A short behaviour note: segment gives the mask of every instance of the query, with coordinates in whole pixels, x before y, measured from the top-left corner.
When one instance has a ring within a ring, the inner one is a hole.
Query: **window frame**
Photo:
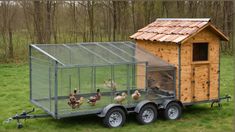
[[[209,42],[193,42],[192,45],[192,62],[195,63],[205,62],[209,62]],[[202,59],[204,60],[198,59],[199,60],[194,60],[194,45],[200,45],[201,44],[207,44],[207,59]]]

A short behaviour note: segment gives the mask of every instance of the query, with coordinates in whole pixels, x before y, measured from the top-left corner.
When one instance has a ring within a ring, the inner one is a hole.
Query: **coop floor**
[[[82,105],[78,108],[72,109],[71,106],[68,105],[68,97],[59,97],[58,100],[58,107],[57,111],[60,118],[74,116],[90,114],[93,114],[100,113],[103,108],[108,105],[113,103],[117,103],[114,101],[114,97],[109,95],[103,95],[99,101],[98,100],[94,106],[92,106],[88,103],[87,102],[90,96],[84,95],[86,96],[81,95],[79,96],[83,96],[85,99]],[[146,99],[151,100],[163,99],[164,98],[170,97],[169,95],[167,96],[163,94],[155,93],[157,94],[151,95],[147,94],[147,92],[143,91],[141,93],[141,97],[136,101],[131,98],[131,96],[127,96],[125,100],[121,104],[127,107],[133,107],[137,105],[138,103],[139,102]],[[52,111],[50,112],[54,113],[54,99],[49,100],[49,99],[43,99],[35,101],[42,106],[48,110],[46,111]]]

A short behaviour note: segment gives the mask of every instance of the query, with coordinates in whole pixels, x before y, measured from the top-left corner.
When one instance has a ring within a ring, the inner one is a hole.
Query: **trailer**
[[[29,62],[30,84],[30,102],[44,110],[48,114],[36,115],[31,114],[34,110],[13,116],[6,121],[8,122],[13,119],[17,120],[18,129],[24,126],[20,123],[20,119],[28,119],[46,117],[52,116],[53,118],[58,119],[92,114],[102,118],[103,122],[106,127],[119,127],[124,125],[127,115],[131,113],[135,113],[137,120],[140,124],[148,124],[154,122],[158,117],[161,110],[166,119],[173,120],[180,118],[182,113],[182,109],[184,105],[181,101],[177,99],[176,88],[176,67],[142,48],[132,42],[124,41],[126,42],[97,42],[66,44],[31,44],[29,47]]]
[[[157,109],[166,109],[166,115],[168,119],[175,119],[180,118],[182,103],[176,99],[175,92],[176,83],[175,80],[175,67],[150,53],[131,42],[92,42],[90,43],[68,44],[33,44],[29,46],[30,88],[30,101],[37,106],[41,108],[56,119],[91,114],[96,114],[104,119],[104,124],[109,127],[118,127],[124,124],[127,114],[136,112],[138,121],[143,124],[152,123],[157,117]],[[74,96],[77,103],[72,104],[69,99]],[[99,93],[100,99],[95,99]]]
[[[219,47],[220,40],[228,41],[227,37],[215,27],[211,24],[210,19],[185,19],[166,18],[162,19],[158,19],[154,22],[141,29],[129,38],[136,39],[136,44],[132,42],[98,42],[67,44],[32,44],[29,46],[30,92],[30,101],[37,106],[43,109],[48,114],[36,115],[30,115],[34,110],[14,116],[8,120],[17,119],[18,128],[23,128],[20,119],[46,117],[51,116],[56,119],[93,114],[103,118],[104,125],[108,127],[119,127],[124,125],[127,115],[135,112],[137,120],[140,124],[148,124],[154,122],[162,111],[165,118],[170,120],[174,120],[181,117],[183,107],[188,105],[211,102],[211,107],[216,103],[221,106],[220,102],[223,98],[229,100],[231,96],[220,97],[220,45]]]

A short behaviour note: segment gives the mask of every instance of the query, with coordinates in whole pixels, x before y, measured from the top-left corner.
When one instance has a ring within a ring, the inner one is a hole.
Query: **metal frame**
[[[55,100],[54,98],[55,101],[55,105],[54,103],[55,107],[54,105],[55,111],[54,109],[55,118],[58,118],[58,81],[57,74],[58,76],[57,70],[58,72],[58,66],[57,68],[58,63],[56,60],[54,65],[55,67],[54,71],[55,69],[54,73],[55,71],[54,75],[55,73],[55,81],[54,79],[55,83],[54,94]]]
[[[53,56],[43,50],[35,45],[31,45],[31,46],[39,51],[45,55],[58,62],[63,65],[66,65],[60,61]]]
[[[52,116],[52,117],[56,118],[55,113],[52,112],[48,109],[43,106],[39,103],[33,99],[30,101],[30,102],[41,108],[46,112]]]
[[[58,103],[59,99],[66,99],[68,96],[58,96],[58,75],[58,71],[63,69],[72,68],[77,68],[77,72],[79,81],[78,82],[79,88],[81,88],[80,76],[81,72],[81,68],[92,68],[91,77],[92,84],[91,86],[92,90],[96,90],[96,67],[104,67],[109,66],[111,70],[110,75],[111,73],[111,80],[115,80],[115,71],[114,67],[120,65],[126,66],[126,89],[128,95],[129,97],[135,88],[133,87],[136,82],[136,75],[135,71],[136,69],[136,65],[141,64],[145,67],[145,89],[147,85],[147,72],[149,66],[147,61],[142,61],[135,57],[137,47],[138,51],[147,56],[155,57],[155,56],[138,47],[134,43],[124,42],[118,42],[130,48],[131,52],[133,48],[133,55],[115,45],[110,42],[107,42],[107,45],[112,46],[117,53],[112,52],[112,50],[98,43],[91,43],[97,46],[110,53],[114,56],[120,59],[120,62],[113,62],[106,59],[102,57],[102,54],[95,53],[94,51],[86,47],[85,44],[91,44],[89,43],[75,44],[71,45],[67,45],[63,44],[64,47],[69,50],[70,57],[68,59],[70,64],[63,63],[63,59],[61,60],[57,58],[54,55],[47,52],[40,48],[40,46],[46,46],[42,45],[34,44],[36,45],[30,45],[29,49],[30,83],[30,98],[31,102],[40,107],[55,118],[57,119],[65,117],[89,114],[93,114],[101,112],[102,108],[91,110],[87,112],[76,112],[78,111],[68,113],[65,115],[59,114]],[[33,57],[31,51],[31,47],[50,58],[48,60],[52,62],[53,67],[50,66],[48,70],[49,74],[49,96],[48,98],[36,99],[36,100],[32,98],[32,67],[31,65]],[[72,46],[77,46],[86,52],[99,58],[105,62],[104,64],[92,64],[88,65],[72,64],[72,56],[75,51]],[[50,106],[51,107],[47,108],[40,104],[39,100],[49,100]],[[115,91],[111,90],[103,94],[109,94],[111,98],[111,104],[113,100],[114,92]],[[131,60],[128,60],[117,54],[120,52],[128,56],[129,56]],[[126,107],[136,107],[131,102],[128,97],[127,103],[128,102]],[[175,66],[174,68],[170,63],[168,68],[167,66],[165,70],[169,70],[170,69],[175,70]],[[53,91],[51,85],[52,83],[51,78],[53,74],[54,78],[54,88]],[[81,95],[83,96],[91,96],[88,94],[95,94],[91,92],[92,93],[87,93]],[[171,95],[170,96],[165,98],[174,98]],[[164,66],[159,69],[164,70]],[[70,87],[71,88],[71,76],[70,79]],[[54,92],[54,97],[52,97],[52,92]],[[52,111],[52,105],[54,105],[54,109]],[[175,80],[175,72],[174,74],[174,82]],[[134,80],[130,81],[130,77]],[[165,97],[162,97],[160,100],[164,99]],[[132,82],[132,86],[130,86],[131,84]],[[164,63],[168,64],[167,62]],[[175,82],[174,87],[175,89]],[[158,60],[161,61],[163,60]],[[160,99],[155,99],[158,100]]]
[[[181,44],[179,44],[178,47],[178,97],[179,95],[178,99],[181,100]]]
[[[173,80],[174,80],[175,80],[175,81],[172,82],[175,84],[173,84],[174,86],[174,92],[175,96],[174,94],[174,99],[177,99],[176,95],[176,68],[175,69],[173,72],[174,72],[173,75]]]
[[[219,44],[219,62],[218,67],[219,71],[218,80],[218,98],[220,98],[220,69],[221,57],[220,59],[221,56],[220,51],[221,53],[221,49]]]
[[[210,100],[197,101],[195,102],[183,103],[183,106],[191,105],[196,104],[206,103],[210,103],[219,101],[219,99],[208,99]]]
[[[30,100],[32,100],[32,64],[31,53],[32,55],[31,51],[32,53],[31,49],[31,45],[29,45],[29,59],[28,57],[29,61],[29,83],[30,87],[29,85],[30,89]]]

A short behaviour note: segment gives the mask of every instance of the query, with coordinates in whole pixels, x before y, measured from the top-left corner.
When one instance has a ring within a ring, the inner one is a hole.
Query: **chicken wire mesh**
[[[30,46],[30,98],[33,103],[42,108],[56,118],[96,113],[101,112],[102,109],[109,104],[116,103],[115,97],[119,96],[125,99],[120,103],[127,107],[131,107],[135,105],[140,101],[147,98],[147,99],[152,100],[160,98],[174,96],[175,92],[175,68],[171,65],[139,47],[131,42],[93,42],[91,43],[69,44],[35,44]],[[69,95],[73,92],[75,88],[77,92],[76,97],[80,104],[78,104],[77,109],[72,109],[68,103]],[[101,94],[101,99],[90,102],[90,98],[97,94],[97,90],[98,88]],[[133,95],[136,89],[143,95],[139,97],[137,101],[133,100],[132,93]],[[122,95],[124,92],[127,96]]]

